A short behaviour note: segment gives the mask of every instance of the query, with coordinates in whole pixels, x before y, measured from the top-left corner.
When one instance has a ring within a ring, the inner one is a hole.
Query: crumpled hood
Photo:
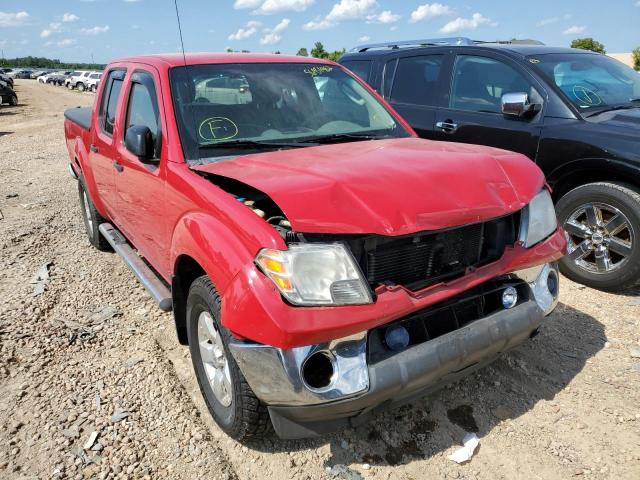
[[[419,231],[441,229],[495,218],[518,210],[525,206],[544,185],[544,177],[539,168],[525,156],[489,147],[423,140],[416,138],[405,138],[335,144],[248,155],[196,167],[192,169],[235,179],[266,193],[277,203],[291,223],[293,230],[298,232],[400,235]]]

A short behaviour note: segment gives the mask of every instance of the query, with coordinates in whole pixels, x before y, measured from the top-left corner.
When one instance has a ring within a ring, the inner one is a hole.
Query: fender
[[[564,194],[567,190],[579,185],[595,181],[617,180],[635,185],[640,187],[640,165],[633,165],[623,161],[604,158],[580,158],[564,163],[547,174],[547,179],[550,185],[560,194]]]

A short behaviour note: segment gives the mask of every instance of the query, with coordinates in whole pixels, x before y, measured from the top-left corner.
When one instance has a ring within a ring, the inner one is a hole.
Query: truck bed
[[[81,127],[86,130],[90,130],[91,122],[91,107],[77,107],[65,110],[64,114],[65,118],[73,122]]]

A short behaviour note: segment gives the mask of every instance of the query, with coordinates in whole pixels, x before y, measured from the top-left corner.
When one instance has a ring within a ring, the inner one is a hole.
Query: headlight
[[[544,189],[536,195],[526,207],[522,211],[520,231],[519,238],[527,248],[532,246],[549,236],[557,229],[557,219],[555,209],[550,195],[548,191]]]
[[[283,296],[295,305],[339,305],[372,303],[372,298],[369,288],[351,254],[342,244],[303,244],[290,244],[288,250],[263,249],[257,255],[256,262],[263,272],[272,280]]]

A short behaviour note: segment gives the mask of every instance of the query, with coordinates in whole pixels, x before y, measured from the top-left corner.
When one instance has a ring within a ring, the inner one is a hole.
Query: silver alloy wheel
[[[93,235],[93,221],[90,210],[88,197],[85,190],[83,188],[83,205],[86,219],[88,227],[89,236],[92,237]]]
[[[201,358],[206,375],[210,385],[217,400],[225,407],[230,406],[232,401],[232,391],[230,371],[221,335],[216,326],[211,314],[207,311],[203,311],[198,318],[198,341]]]
[[[567,239],[567,256],[579,267],[592,273],[600,274],[609,273],[622,267],[627,261],[633,250],[635,235],[631,222],[621,211],[610,205],[599,202],[580,205],[568,218],[563,226]]]

